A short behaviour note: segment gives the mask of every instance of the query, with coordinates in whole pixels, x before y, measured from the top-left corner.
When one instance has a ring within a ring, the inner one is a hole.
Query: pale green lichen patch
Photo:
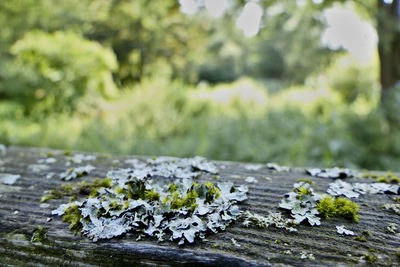
[[[346,229],[344,225],[340,225],[342,226],[336,226],[337,232],[338,234],[343,235],[354,235],[354,232],[350,230]]]
[[[355,176],[355,172],[349,169],[344,169],[336,167],[334,168],[326,169],[312,168],[306,169],[306,173],[312,176],[322,178],[350,178]]]
[[[0,180],[2,184],[9,185],[13,185],[20,177],[20,175],[16,174],[0,173]]]
[[[399,185],[390,184],[384,183],[355,183],[353,184],[345,182],[341,180],[336,180],[335,182],[330,184],[327,193],[333,196],[345,196],[348,198],[357,198],[361,195],[366,194],[383,194],[387,193],[394,194],[398,194],[400,190]]]
[[[291,215],[294,219],[294,222],[299,223],[306,221],[312,226],[321,224],[320,219],[318,216],[317,201],[321,198],[319,194],[314,193],[314,191],[310,184],[306,182],[300,182],[294,184],[293,191],[286,194],[284,200],[283,198],[279,206],[279,207],[285,209],[290,210]]]
[[[129,232],[156,237],[159,241],[170,240],[177,240],[180,244],[193,243],[196,238],[203,239],[207,232],[217,232],[224,229],[241,214],[236,203],[246,199],[247,188],[243,186],[234,187],[232,183],[216,183],[208,182],[203,184],[192,180],[203,172],[217,173],[216,166],[202,158],[197,157],[192,159],[174,160],[163,158],[153,159],[146,162],[129,162],[137,168],[116,170],[108,172],[108,182],[102,186],[91,188],[87,199],[64,204],[52,212],[53,215],[63,216],[63,220],[69,223],[71,229],[95,241],[102,239],[108,239]],[[73,188],[82,188],[81,185],[66,189],[69,191],[77,191]],[[174,178],[173,182],[168,178]]]
[[[67,181],[75,179],[91,173],[94,169],[95,171],[95,167],[91,165],[88,165],[84,166],[72,168],[67,169],[66,171],[60,174],[60,178],[61,180],[65,180]]]
[[[312,226],[321,224],[320,218],[328,219],[332,217],[341,217],[346,218],[352,221],[358,221],[358,205],[350,200],[345,198],[335,198],[328,196],[323,197],[319,194],[315,193],[310,183],[301,181],[294,184],[293,191],[286,194],[285,197],[281,202],[279,206],[284,209],[290,210],[291,215],[294,219],[294,222],[299,223],[306,221]]]

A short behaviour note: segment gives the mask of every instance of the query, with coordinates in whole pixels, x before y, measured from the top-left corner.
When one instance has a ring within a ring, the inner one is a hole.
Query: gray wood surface
[[[62,218],[51,216],[51,210],[68,201],[68,197],[61,199],[48,201],[49,208],[40,207],[40,200],[44,192],[66,182],[57,178],[47,179],[46,174],[50,172],[61,173],[70,167],[65,167],[66,157],[63,151],[44,149],[10,147],[4,155],[0,154],[0,173],[8,173],[22,175],[14,185],[0,184],[0,266],[110,266],[163,265],[167,266],[194,265],[223,266],[338,266],[366,265],[363,255],[374,255],[378,259],[372,265],[399,266],[398,248],[400,248],[400,237],[385,230],[389,223],[400,224],[400,216],[381,207],[386,203],[394,203],[392,195],[364,195],[355,201],[360,204],[360,222],[352,223],[342,219],[323,220],[320,227],[312,227],[306,224],[298,226],[298,233],[292,233],[272,227],[261,229],[254,227],[244,228],[239,221],[233,224],[224,232],[207,235],[207,241],[181,247],[170,241],[159,243],[149,237],[136,242],[136,235],[130,234],[121,237],[95,243],[84,237],[74,236]],[[325,191],[332,180],[307,176],[301,168],[291,172],[278,173],[263,167],[256,171],[247,170],[244,163],[226,162],[215,162],[220,169],[218,181],[232,181],[236,185],[245,184],[249,187],[248,200],[239,205],[242,210],[248,210],[261,214],[268,210],[273,211],[277,209],[283,195],[292,189],[294,182],[302,177],[315,181],[314,188],[319,192]],[[103,155],[97,155],[97,159],[89,163],[97,167],[92,174],[78,179],[89,181],[96,177],[104,177],[110,168],[128,167],[124,160],[135,156],[126,157]],[[352,236],[338,236],[335,226],[342,224],[362,237],[362,230],[369,230],[372,235],[364,242],[354,240]],[[53,164],[48,164],[49,170],[33,171],[31,164],[38,164],[38,160],[45,158],[50,151],[58,161]],[[47,239],[43,244],[30,242],[31,236],[39,225],[48,229]],[[364,178],[350,178],[349,182],[364,182],[373,181]],[[258,183],[248,183],[244,180],[248,175],[257,179]],[[302,252],[313,255],[315,259],[300,259]],[[203,176],[200,181],[215,180],[211,177]],[[238,245],[233,244],[232,239],[236,240]],[[47,222],[49,216],[52,220]]]

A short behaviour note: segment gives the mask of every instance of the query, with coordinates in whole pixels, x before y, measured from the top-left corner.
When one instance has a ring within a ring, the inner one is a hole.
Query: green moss
[[[297,182],[303,182],[311,184],[315,183],[314,182],[308,179],[301,178],[303,179],[298,179]]]
[[[71,201],[76,200],[79,194],[85,195],[96,196],[97,194],[97,190],[102,187],[109,188],[111,187],[111,178],[105,178],[101,180],[99,178],[95,178],[92,183],[88,183],[84,181],[75,185],[69,184],[62,185],[55,189],[49,191],[49,195],[45,195],[41,198],[41,202],[45,202],[52,199],[57,199],[61,198],[65,196],[70,196]]]
[[[390,183],[390,182],[387,178],[386,176],[381,176],[377,178],[376,181],[376,182],[383,183]]]
[[[362,234],[367,237],[370,237],[372,235],[370,231],[368,230],[363,230]]]
[[[398,247],[397,252],[396,254],[398,258],[400,258],[400,248],[399,249]]]
[[[151,201],[158,201],[160,198],[160,194],[158,192],[154,192],[154,189],[152,189],[145,192],[145,198]]]
[[[348,199],[344,198],[334,198],[330,196],[326,196],[317,203],[317,208],[322,217],[328,219],[332,217],[342,217],[348,219],[352,221],[358,221],[358,213],[359,206],[355,203]]]
[[[63,217],[63,221],[66,222],[70,223],[69,228],[69,229],[74,230],[74,234],[76,234],[81,231],[82,227],[82,225],[80,221],[81,218],[83,218],[80,211],[78,206],[76,205],[72,205],[67,209],[65,210],[65,214]]]
[[[205,186],[207,190],[206,196],[206,200],[207,202],[211,202],[215,199],[219,198],[221,194],[221,193],[220,189],[216,187],[213,183],[209,182],[208,181],[205,185]]]
[[[364,260],[367,261],[365,262],[372,265],[373,264],[378,260],[377,256],[368,254],[365,254],[364,256]]]
[[[364,243],[369,241],[364,237],[357,236],[353,238],[355,240],[360,242],[364,242]]]
[[[66,156],[69,156],[71,154],[70,150],[64,150],[63,154]]]
[[[400,183],[400,178],[397,176],[392,176],[391,178],[390,176],[390,182],[392,183],[396,183],[394,184]]]
[[[395,197],[394,196],[393,201],[398,202],[400,202],[400,197]]]
[[[45,227],[39,226],[38,225],[38,229],[34,231],[34,232],[31,238],[31,242],[33,243],[37,242],[39,243],[43,243],[47,238],[47,229]]]
[[[337,211],[335,204],[334,198],[330,196],[327,196],[320,200],[318,204],[317,205],[318,210],[322,217],[328,219],[335,216]]]

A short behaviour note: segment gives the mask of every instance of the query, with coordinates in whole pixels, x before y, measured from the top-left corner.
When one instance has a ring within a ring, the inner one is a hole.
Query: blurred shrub
[[[378,72],[375,65],[370,65],[362,66],[354,61],[350,61],[348,57],[345,57],[338,60],[328,68],[327,72],[328,86],[335,91],[338,92],[344,102],[349,103],[355,102],[359,98],[363,98],[370,101],[378,92]]]
[[[97,95],[108,96],[114,92],[115,86],[112,80],[112,71],[116,69],[117,65],[116,59],[112,51],[103,47],[98,43],[87,40],[72,32],[62,32],[48,33],[40,31],[31,31],[12,46],[11,51],[16,58],[14,66],[10,66],[14,72],[7,82],[3,82],[0,88],[0,92],[21,102],[25,108],[25,113],[35,115],[42,113],[60,112],[64,111],[71,112],[75,109],[78,102],[85,94],[90,94],[92,98]]]

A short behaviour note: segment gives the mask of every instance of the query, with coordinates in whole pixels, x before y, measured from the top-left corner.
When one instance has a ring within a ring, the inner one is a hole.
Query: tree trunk
[[[396,83],[400,81],[400,17],[399,0],[395,0],[390,4],[385,4],[383,0],[378,0],[377,25],[377,31],[379,39],[378,45],[378,49],[380,61],[380,81],[382,88],[381,103],[383,107],[390,96],[390,91]]]

